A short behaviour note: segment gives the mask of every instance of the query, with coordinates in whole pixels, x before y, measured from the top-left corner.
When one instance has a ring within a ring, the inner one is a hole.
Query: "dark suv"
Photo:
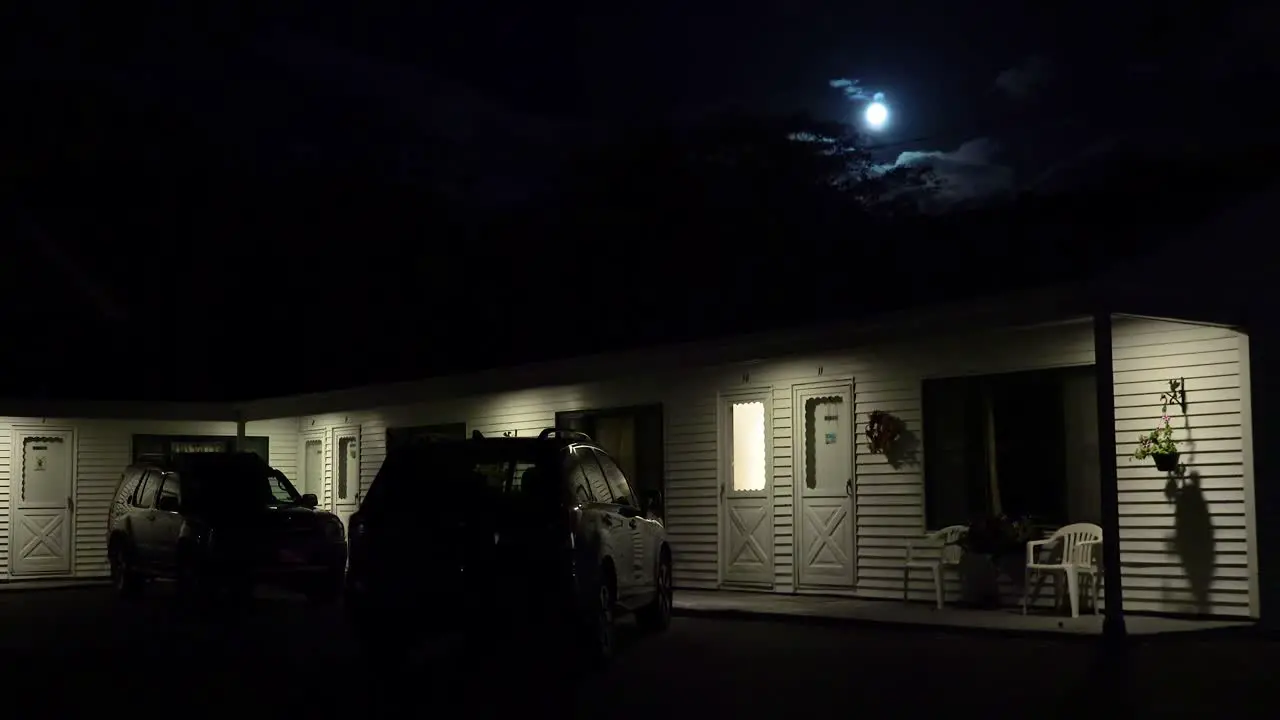
[[[251,592],[256,583],[267,582],[304,592],[317,601],[340,598],[345,571],[346,549],[343,526],[336,516],[318,509],[315,495],[300,495],[286,477],[253,453],[200,453],[160,457],[134,464],[125,469],[111,507],[108,523],[108,552],[113,582],[122,594],[138,593],[148,578],[176,578],[182,590]]]
[[[613,653],[615,613],[634,611],[641,626],[655,631],[668,627],[672,604],[671,552],[661,518],[660,493],[640,503],[614,459],[582,433],[549,429],[536,438],[481,438],[419,442],[391,450],[360,508],[350,519],[350,562],[346,605],[355,627],[370,650],[393,656],[434,632],[554,628],[553,636],[580,638],[594,658],[606,661]]]

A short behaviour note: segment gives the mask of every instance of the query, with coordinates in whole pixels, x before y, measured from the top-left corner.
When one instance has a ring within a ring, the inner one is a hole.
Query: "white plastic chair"
[[[1026,615],[1031,596],[1031,581],[1033,577],[1054,574],[1056,586],[1058,576],[1065,576],[1073,619],[1078,618],[1080,597],[1079,576],[1084,575],[1089,579],[1090,598],[1095,615],[1099,613],[1098,600],[1101,581],[1098,551],[1102,542],[1102,529],[1097,525],[1089,523],[1076,523],[1059,528],[1048,539],[1028,541],[1027,545],[1022,610]],[[1054,562],[1037,562],[1038,552],[1052,548]],[[1036,585],[1037,598],[1041,585]]]
[[[952,525],[926,535],[921,544],[933,548],[940,548],[937,557],[919,558],[915,556],[916,546],[914,542],[908,541],[906,547],[906,558],[903,571],[904,584],[903,589],[903,601],[909,600],[909,578],[911,569],[928,569],[932,574],[935,590],[937,608],[941,609],[944,605],[943,567],[958,567],[964,550],[958,543],[968,529],[965,525]]]

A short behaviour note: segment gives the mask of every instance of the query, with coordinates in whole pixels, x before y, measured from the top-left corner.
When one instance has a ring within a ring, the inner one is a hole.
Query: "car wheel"
[[[640,609],[637,614],[637,621],[644,630],[651,632],[660,632],[668,628],[671,620],[673,603],[672,572],[670,560],[664,554],[661,558],[656,569],[655,585],[656,591],[654,599],[650,604]]]
[[[611,577],[605,576],[600,583],[594,602],[589,651],[591,661],[600,664],[608,663],[614,657],[616,638],[616,595]]]
[[[135,597],[141,592],[144,580],[133,568],[132,552],[125,544],[119,543],[113,550],[109,559],[112,583],[118,594],[127,597]]]

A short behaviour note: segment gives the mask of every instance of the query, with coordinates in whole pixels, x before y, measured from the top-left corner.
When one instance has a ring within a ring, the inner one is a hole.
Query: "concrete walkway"
[[[786,619],[804,622],[894,625],[937,630],[993,632],[1011,634],[1044,634],[1088,638],[1102,634],[1102,618],[1089,613],[1074,619],[1068,616],[1036,612],[1024,616],[1018,608],[981,610],[946,607],[940,610],[931,604],[810,595],[776,594],[759,592],[676,590],[674,609],[676,615],[752,619]],[[1191,620],[1163,617],[1131,615],[1125,619],[1129,634],[1147,636],[1206,631],[1248,632],[1254,623],[1218,620]]]

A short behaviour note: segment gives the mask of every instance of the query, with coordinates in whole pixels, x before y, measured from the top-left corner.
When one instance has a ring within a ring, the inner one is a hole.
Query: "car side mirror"
[[[316,508],[318,505],[318,498],[316,494],[310,493],[302,494],[301,503],[304,507],[311,508]]]
[[[657,490],[648,490],[643,493],[643,508],[646,513],[651,513],[660,516],[663,514],[663,497],[661,491]]]
[[[170,495],[165,495],[158,498],[156,506],[158,510],[166,512],[178,512],[180,507],[180,501],[178,497]]]

